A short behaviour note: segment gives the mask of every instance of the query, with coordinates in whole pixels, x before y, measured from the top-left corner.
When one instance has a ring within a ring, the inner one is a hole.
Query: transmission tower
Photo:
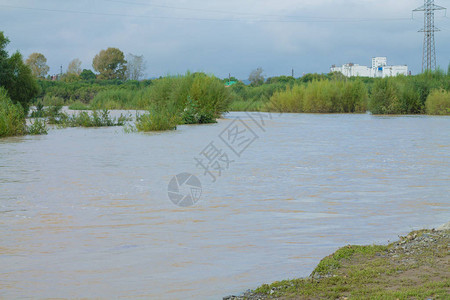
[[[445,8],[434,4],[434,0],[424,0],[424,5],[412,11],[414,12],[423,11],[424,13],[424,27],[418,32],[424,32],[423,50],[422,67],[422,72],[426,70],[432,70],[436,69],[436,64],[435,43],[434,32],[441,30],[434,26],[434,11],[439,10],[443,10],[447,8]]]

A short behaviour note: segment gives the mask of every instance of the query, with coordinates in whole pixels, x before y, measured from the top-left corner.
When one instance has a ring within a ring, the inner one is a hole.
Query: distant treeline
[[[270,78],[256,85],[246,85],[239,81],[226,88],[227,97],[222,104],[221,110],[252,110],[313,113],[362,113],[369,111],[375,114],[450,114],[450,71],[446,73],[438,70],[413,76],[402,76],[382,78],[346,78],[341,73],[319,74],[307,74],[299,78],[284,76]],[[203,73],[187,73],[186,75],[170,76],[154,80],[138,81],[100,80],[67,82],[39,80],[40,93],[35,101],[47,105],[70,105],[74,109],[147,109],[163,103],[167,106],[173,105],[175,97],[177,107],[187,106],[191,101],[204,103],[218,101],[212,91],[202,95],[206,99],[196,99],[185,85],[191,85],[195,78],[209,78],[208,84],[216,87],[220,85],[224,86],[228,79],[221,80]]]
[[[99,92],[110,90],[125,90],[130,91],[143,89],[151,84],[151,80],[145,80],[141,81],[131,80],[126,81],[122,80],[100,80],[96,79],[88,80],[81,80],[70,82],[46,80],[38,79],[39,92],[34,102],[42,102],[45,106],[56,105],[67,105],[77,101],[85,104],[89,104]]]
[[[369,111],[375,114],[450,114],[450,67],[447,74],[441,71],[427,72],[413,76],[402,76],[382,78],[376,78],[356,77],[348,78],[339,73],[321,74],[309,74],[297,79],[285,76],[270,78],[263,84],[256,86],[246,86],[241,83],[231,86],[233,102],[230,110],[262,110],[286,112],[327,113],[360,113]]]

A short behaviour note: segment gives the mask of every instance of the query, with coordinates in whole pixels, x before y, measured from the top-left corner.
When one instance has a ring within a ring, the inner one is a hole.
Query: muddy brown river
[[[309,275],[320,259],[346,244],[385,243],[413,229],[437,226],[450,220],[450,117],[304,114],[275,114],[262,116],[237,112],[228,114],[216,124],[178,127],[176,131],[157,133],[125,133],[122,127],[51,129],[48,135],[0,138],[0,298],[83,298],[216,299],[277,280]],[[173,176],[182,173],[193,174],[201,183],[201,189],[180,184],[179,195],[192,194],[197,202],[189,207],[176,206],[169,198],[168,185]]]

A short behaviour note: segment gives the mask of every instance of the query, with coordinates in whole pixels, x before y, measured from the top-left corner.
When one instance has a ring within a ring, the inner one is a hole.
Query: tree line
[[[105,50],[101,50],[93,59],[92,66],[97,73],[96,75],[92,70],[86,69],[81,69],[82,62],[77,58],[73,59],[68,65],[67,70],[59,79],[66,82],[71,82],[79,80],[91,80],[95,79],[106,80],[140,80],[143,78],[146,67],[143,55],[135,55],[130,53],[125,57],[124,53],[119,49],[110,47]],[[45,79],[48,74],[49,70],[46,57],[41,53],[31,53],[24,63],[29,66],[34,77],[41,79]]]

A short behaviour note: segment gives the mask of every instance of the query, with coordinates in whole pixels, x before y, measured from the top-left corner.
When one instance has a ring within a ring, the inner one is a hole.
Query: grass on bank
[[[434,235],[436,231],[428,230],[412,231],[407,237],[403,237],[401,241],[385,246],[376,245],[366,246],[344,246],[331,255],[323,259],[308,278],[278,281],[269,285],[265,284],[253,291],[254,295],[258,295],[263,299],[280,298],[287,299],[291,298],[302,299],[343,299],[348,297],[358,299],[362,298],[379,299],[424,299],[432,297],[436,299],[443,299],[449,296],[450,290],[450,269],[448,263],[449,252],[448,247],[450,231],[442,232],[439,238],[433,237],[435,242],[428,244],[421,244],[420,240],[413,247],[414,238],[419,238],[425,234]]]

